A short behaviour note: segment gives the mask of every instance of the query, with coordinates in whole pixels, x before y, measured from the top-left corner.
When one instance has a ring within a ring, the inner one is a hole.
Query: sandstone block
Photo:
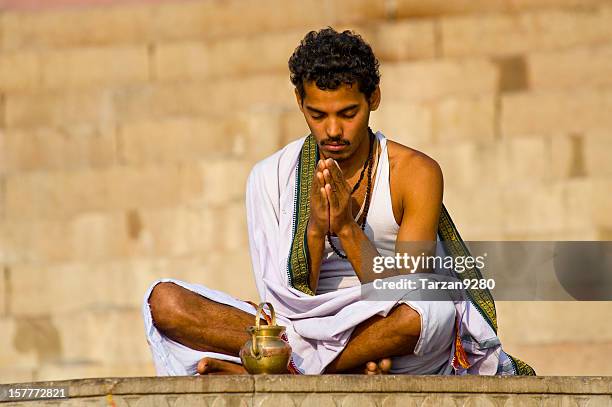
[[[441,21],[442,43],[442,55],[453,57],[471,55],[514,55],[536,50],[542,50],[564,48],[579,45],[593,44],[610,40],[612,36],[612,31],[605,15],[600,9],[575,9],[571,10],[559,10],[527,12],[513,15],[496,14],[446,18]]]
[[[214,240],[213,236],[217,236],[221,233],[215,228],[216,223],[212,212],[204,208],[173,208],[173,209],[130,211],[125,215],[130,239],[129,244],[130,252],[135,255],[157,257],[197,256],[208,252],[213,245]],[[130,220],[130,216],[138,216],[137,220]]]
[[[201,42],[176,42],[172,43],[162,43],[154,45],[153,62],[153,70],[155,73],[155,78],[159,80],[175,80],[184,78],[195,79],[202,79],[210,75],[212,61],[208,45]]]
[[[23,263],[34,263],[60,261],[65,261],[71,257],[71,248],[67,243],[68,227],[66,222],[60,221],[47,221],[43,220],[29,221],[8,219],[1,222],[3,234],[3,243],[4,257],[3,261],[8,265]]]
[[[121,148],[121,161],[133,165],[139,165],[157,163],[177,163],[183,161],[195,161],[210,157],[224,157],[232,155],[236,149],[239,135],[232,131],[234,126],[227,119],[212,117],[198,117],[194,118],[174,118],[159,120],[149,120],[127,123],[119,127],[119,144]]]
[[[572,343],[576,342],[575,332],[581,332],[581,336],[587,341],[604,343],[611,342],[612,330],[597,323],[611,311],[612,305],[607,302],[585,301],[565,301],[561,302],[543,301],[532,302],[516,301],[502,301],[496,304],[500,321],[500,337],[503,343],[508,346],[515,345],[527,345]],[[561,314],[564,318],[558,318]]]
[[[26,51],[16,51],[14,52],[3,52],[0,56],[0,90],[5,91],[16,91],[24,89],[26,90],[33,89],[39,86],[40,78],[40,62],[38,57],[34,52]]]
[[[259,161],[279,150],[283,146],[281,145],[282,135],[281,120],[284,110],[273,109],[263,106],[257,109],[252,109],[242,115],[240,122],[235,124],[240,126],[240,133],[242,133],[246,146],[245,157],[253,161]]]
[[[375,54],[380,61],[391,62],[421,59],[431,59],[435,57],[436,53],[435,31],[433,21],[426,21],[413,20],[407,21],[388,22],[380,25],[375,29],[370,42]]]
[[[36,171],[72,170],[104,167],[112,165],[116,162],[115,152],[116,148],[114,131],[109,133],[104,130],[93,126],[84,125],[82,126],[68,126],[61,128],[9,129],[4,132],[4,145],[5,157],[0,163],[0,170],[9,173]]]
[[[499,171],[499,161],[500,153],[498,144],[489,143],[455,142],[455,143],[444,145],[440,144],[427,147],[421,150],[426,154],[438,161],[442,169],[446,188],[463,189],[493,187],[498,187],[500,178]]]
[[[468,61],[441,61],[389,64],[381,67],[381,87],[383,98],[387,101],[423,101],[434,100],[454,96],[471,96],[491,94],[497,90],[498,72],[493,63],[482,60],[470,60]]]
[[[114,7],[109,7],[61,9],[36,13],[24,11],[11,11],[4,14],[4,31],[2,39],[3,47],[7,49],[40,48],[91,46],[132,43],[146,43],[151,37],[152,19],[150,7],[143,5],[135,5],[124,4]]]
[[[205,103],[204,98],[210,95],[211,84],[199,82],[179,82],[181,83],[151,84],[145,84],[117,89],[110,95],[110,104],[112,111],[120,122],[133,122],[149,120],[153,118],[161,118],[173,116],[198,116],[217,113],[223,109],[216,109],[216,102],[212,97],[210,103]]]
[[[333,13],[335,24],[352,24],[362,22],[366,22],[374,20],[381,20],[387,17],[389,12],[385,1],[381,0],[334,0],[331,2],[333,9]],[[321,27],[329,24],[329,22],[325,22]]]
[[[574,7],[595,6],[603,4],[607,4],[607,0],[588,0],[584,1],[578,0],[522,0],[510,2],[503,0],[461,0],[449,2],[442,0],[436,0],[424,2],[416,0],[398,0],[396,3],[396,15],[398,18],[427,17],[453,15],[497,12],[506,13],[515,13],[521,11],[568,7]]]
[[[6,384],[11,383],[21,383],[35,381],[36,379],[36,369],[34,368],[11,366],[6,367],[0,367],[0,383]],[[9,406],[11,404],[6,404]]]
[[[381,130],[386,137],[408,146],[412,146],[433,141],[433,123],[432,110],[428,105],[424,104],[400,102],[389,102],[381,105],[379,109],[371,114],[371,126],[374,131]]]
[[[15,370],[28,369],[32,369],[38,366],[39,364],[59,356],[61,352],[58,336],[57,328],[53,323],[49,317],[27,318],[16,318],[12,317],[0,319],[0,324],[3,334],[0,340],[3,351],[0,357],[0,368],[15,368]]]
[[[213,244],[214,250],[226,251],[229,250],[244,250],[248,248],[248,240],[246,216],[246,208],[244,200],[237,200],[229,203],[221,208],[214,209],[212,219],[211,232],[215,234],[215,240]]]
[[[48,88],[59,88],[63,89],[73,87],[107,86],[117,84],[130,84],[147,81],[150,75],[149,70],[148,52],[145,46],[124,46],[120,47],[102,47],[76,48],[65,50],[50,51],[41,53],[41,62],[42,86]]]
[[[270,106],[275,108],[295,106],[295,98],[292,86],[287,75],[269,74],[220,80],[211,82],[187,82],[144,85],[121,89],[113,92],[112,100],[113,112],[119,120],[126,122],[148,120],[152,117],[183,116],[217,116],[226,115],[228,111],[239,112],[261,106]]]
[[[606,179],[577,179],[565,183],[564,187],[563,202],[565,206],[565,215],[564,220],[568,228],[576,228],[588,226],[595,226],[605,230],[612,228],[612,217],[609,210],[612,204],[612,182]]]
[[[500,240],[503,233],[503,225],[504,211],[501,201],[502,194],[500,188],[485,188],[463,189],[453,188],[452,186],[444,190],[444,203],[452,218],[459,230],[463,239],[468,241],[485,240]]]
[[[235,159],[214,159],[202,164],[200,168],[203,179],[203,188],[202,203],[211,205],[214,207],[221,207],[230,202],[244,201],[247,179],[252,167],[249,163],[243,160]],[[225,177],[231,175],[230,181]]]
[[[503,137],[512,137],[530,135],[547,135],[563,133],[581,133],[612,128],[612,117],[608,114],[612,106],[612,91],[601,89],[586,88],[581,90],[525,93],[503,96],[501,110],[501,131]]]
[[[24,295],[14,297],[11,304],[16,310],[15,315],[31,317],[44,314],[65,315],[76,312],[100,309],[140,309],[145,294],[150,285],[157,279],[169,277],[196,283],[201,282],[202,276],[208,276],[210,286],[214,288],[218,286],[214,273],[209,270],[204,258],[209,250],[182,257],[160,256],[142,250],[130,257],[121,257],[121,253],[110,253],[113,258],[88,258],[79,253],[75,253],[65,263],[14,266],[16,275],[11,281],[23,292],[36,292],[38,300],[27,302]],[[64,277],[68,280],[58,280]],[[250,269],[243,272],[250,273]],[[81,290],[86,286],[88,290]]]
[[[8,304],[10,300],[10,296],[9,287],[7,286],[8,278],[9,278],[8,269],[4,266],[0,266],[0,318],[6,316],[9,311]],[[0,236],[0,242],[3,242],[4,239]]]
[[[258,35],[248,38],[234,38],[214,40],[209,43],[210,59],[210,71],[212,76],[220,76],[248,75],[270,73],[278,73],[285,76],[287,81],[289,76],[288,67],[288,61],[294,50],[307,32],[300,30],[287,32]]]
[[[78,214],[70,222],[68,228],[68,235],[64,237],[61,243],[70,248],[68,261],[77,261],[92,262],[103,261],[115,258],[122,258],[132,254],[131,245],[132,241],[129,235],[129,223],[121,212],[104,213],[100,212]]]
[[[112,167],[108,169],[73,172],[37,173],[9,176],[6,181],[6,208],[7,216],[15,219],[66,218],[78,213],[84,212],[138,208],[151,208],[172,206],[199,198],[202,193],[202,184],[197,166],[182,166],[148,167],[141,168],[131,167]]]
[[[207,255],[207,273],[201,273],[198,280],[203,284],[225,292],[237,298],[259,302],[259,296],[256,289],[256,283],[253,276],[251,260],[247,250],[243,247],[235,250],[219,251],[213,251]]]
[[[612,70],[612,46],[606,45],[576,48],[571,50],[541,53],[530,54],[527,59],[528,63],[529,81],[531,89],[549,89],[592,87],[612,85],[612,80],[609,74]]]
[[[294,109],[296,105],[294,89],[287,74],[262,74],[230,79],[219,80],[211,84],[209,96],[214,103],[206,106],[210,114],[224,114],[230,111],[243,110],[249,112],[257,112],[274,111],[280,109]]]
[[[67,362],[49,363],[41,365],[36,372],[36,381],[48,380],[50,381],[88,378],[111,377],[148,377],[156,375],[152,360],[146,364],[108,364],[97,362]],[[116,396],[112,398],[118,407],[131,405],[120,396]],[[92,400],[102,405],[108,402],[107,397],[100,396],[99,398],[91,397]],[[83,399],[69,399],[69,401],[74,401],[74,404],[67,404],[68,407],[76,407],[83,404]],[[130,404],[134,399],[134,395],[130,399]]]
[[[4,119],[6,127],[59,127],[69,125],[89,125],[95,122],[98,126],[105,127],[109,126],[114,122],[115,118],[112,101],[112,92],[108,89],[93,89],[89,90],[75,90],[40,92],[31,92],[5,95],[5,109]]]
[[[554,165],[551,161],[550,143],[549,139],[541,137],[524,137],[520,138],[503,139],[499,145],[499,180],[502,185],[513,185],[517,184],[537,186],[543,183],[551,181],[552,177],[551,167]]]
[[[469,98],[451,98],[443,100],[434,105],[435,134],[434,139],[438,142],[444,142],[462,140],[493,141],[496,136],[496,103],[494,94]]]
[[[503,191],[502,202],[504,210],[504,228],[507,233],[521,233],[532,232],[536,233],[560,231],[564,229],[563,217],[565,216],[564,197],[564,189],[562,184],[529,185],[529,184],[508,185]]]
[[[11,309],[15,310],[12,314],[20,317],[64,313],[74,310],[85,309],[94,305],[100,300],[98,289],[99,285],[103,281],[100,274],[95,272],[84,265],[68,264],[63,266],[24,265],[12,267],[10,283],[16,295],[11,296]],[[28,301],[29,295],[26,293],[36,293],[36,301]],[[85,291],[83,287],[89,287]]]
[[[303,115],[297,108],[286,110],[280,114],[280,121],[281,133],[280,137],[281,137],[280,145],[284,146],[300,138],[310,134],[310,131]],[[373,116],[371,116],[372,120]]]
[[[173,3],[163,3],[153,6],[153,12],[155,24],[155,38],[159,40],[174,40],[208,38],[226,36],[245,36],[260,32],[281,31],[294,28],[311,27],[318,28],[331,23],[333,16],[333,10],[324,0],[310,0],[299,3],[288,3],[277,0],[267,3],[265,8],[256,2],[247,2],[236,0],[232,0],[222,4],[203,2]],[[304,10],[317,10],[305,14]]]
[[[59,337],[62,347],[62,360],[67,361],[87,361],[109,366],[116,366],[120,364],[140,366],[147,365],[151,362],[151,354],[145,338],[144,326],[139,308],[119,310],[105,309],[93,311],[85,311],[56,316],[55,322],[59,328]]]

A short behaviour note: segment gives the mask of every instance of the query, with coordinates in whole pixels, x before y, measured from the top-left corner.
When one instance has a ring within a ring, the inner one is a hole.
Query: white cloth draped
[[[299,371],[308,374],[319,374],[345,347],[354,328],[362,322],[375,315],[386,316],[398,302],[407,304],[420,313],[422,329],[414,354],[393,358],[393,373],[420,374],[504,374],[510,371],[508,359],[502,351],[496,334],[469,302],[423,301],[418,299],[419,292],[406,293],[398,290],[396,298],[387,298],[383,301],[367,301],[362,299],[362,286],[356,286],[315,296],[311,296],[293,288],[289,283],[287,267],[292,240],[296,174],[296,168],[304,138],[292,143],[256,165],[248,178],[246,200],[249,243],[254,275],[260,300],[270,302],[274,305],[280,324],[287,326],[287,334],[293,350],[293,360]],[[158,374],[195,374],[195,364],[201,357],[210,356],[237,361],[235,358],[194,351],[163,336],[153,325],[148,304],[150,289],[145,297],[143,312],[148,340],[151,346]],[[248,313],[255,314],[251,306],[226,294],[200,286],[169,279],[159,281],[172,281],[215,301],[234,306]],[[464,344],[472,365],[469,369],[453,369],[451,363],[454,353],[454,331],[456,318],[459,322],[460,334],[470,339]]]

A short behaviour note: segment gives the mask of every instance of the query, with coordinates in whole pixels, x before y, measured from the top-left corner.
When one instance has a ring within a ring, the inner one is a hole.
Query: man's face
[[[360,92],[357,84],[348,85],[344,84],[335,90],[320,90],[313,81],[304,83],[305,97],[301,99],[296,88],[296,97],[311,132],[315,138],[322,154],[326,158],[332,158],[338,161],[343,161],[351,157],[359,148],[362,143],[368,141],[368,124],[370,112],[377,108],[380,98],[380,92],[378,87],[370,98],[369,104],[364,94]]]

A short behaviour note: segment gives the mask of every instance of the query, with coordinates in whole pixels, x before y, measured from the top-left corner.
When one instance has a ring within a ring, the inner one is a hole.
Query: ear
[[[381,98],[381,94],[380,87],[377,85],[375,89],[370,96],[369,101],[369,107],[370,111],[376,111],[379,106]]]
[[[303,114],[303,100],[297,88],[294,88],[294,92],[298,106],[300,110]]]

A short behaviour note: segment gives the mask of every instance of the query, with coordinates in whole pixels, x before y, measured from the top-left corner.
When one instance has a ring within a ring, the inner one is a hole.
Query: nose
[[[338,120],[334,118],[329,118],[327,125],[326,132],[328,137],[332,139],[339,138],[343,137],[342,136],[342,129],[340,124]]]

